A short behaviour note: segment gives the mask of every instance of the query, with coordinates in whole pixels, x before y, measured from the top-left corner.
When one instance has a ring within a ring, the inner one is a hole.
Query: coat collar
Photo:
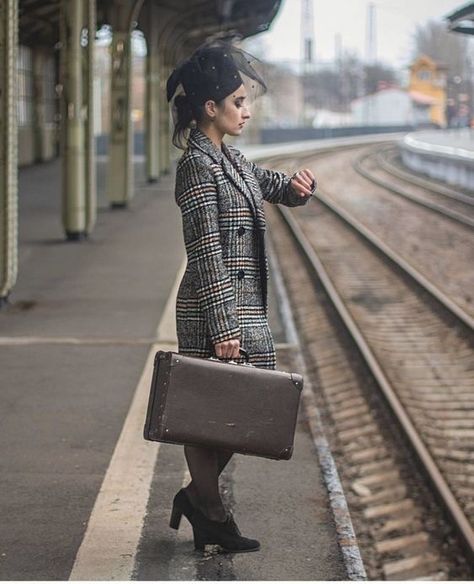
[[[255,199],[251,184],[244,180],[244,171],[240,162],[234,155],[224,142],[222,142],[222,150],[217,146],[214,143],[207,135],[197,128],[192,128],[188,140],[188,147],[196,147],[208,155],[217,163],[221,164],[226,174],[232,181],[235,185],[247,198],[258,223],[264,229],[265,222],[262,211],[258,209],[255,203]]]
[[[195,128],[191,128],[188,140],[188,147],[197,147],[205,153],[209,155],[216,163],[221,163],[224,155],[222,150],[217,146],[214,143],[207,135],[198,128],[194,127]]]

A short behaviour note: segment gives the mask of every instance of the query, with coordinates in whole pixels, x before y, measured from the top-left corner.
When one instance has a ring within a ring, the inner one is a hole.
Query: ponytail
[[[200,108],[195,106],[191,103],[186,95],[179,94],[174,98],[174,106],[176,109],[176,118],[172,140],[173,144],[178,148],[184,150],[186,147],[187,135],[187,131],[191,126],[193,120],[198,121],[201,116]]]
[[[173,145],[180,149],[185,150],[187,145],[187,130],[197,123],[201,121],[204,116],[204,105],[196,105],[191,102],[186,95],[180,94],[174,98],[174,106],[176,113],[172,141]],[[222,101],[216,102],[217,105],[221,105]]]

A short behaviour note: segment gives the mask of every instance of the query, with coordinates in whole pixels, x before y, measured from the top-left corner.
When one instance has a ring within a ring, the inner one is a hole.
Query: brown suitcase
[[[216,358],[198,358],[161,350],[156,353],[143,437],[148,440],[170,443],[205,446],[225,449],[240,453],[274,459],[290,459],[292,455],[295,429],[303,378],[300,374],[259,368],[252,365],[220,360]]]

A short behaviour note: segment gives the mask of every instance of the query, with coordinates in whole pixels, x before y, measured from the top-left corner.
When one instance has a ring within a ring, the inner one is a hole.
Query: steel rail
[[[455,211],[451,211],[445,207],[427,201],[400,188],[396,187],[388,182],[376,177],[365,169],[363,167],[363,162],[373,154],[371,153],[364,153],[353,162],[352,166],[356,172],[368,180],[412,202],[439,214],[446,218],[471,227],[474,227],[474,219],[466,217]]]
[[[370,230],[339,205],[326,194],[320,191],[315,197],[360,235],[375,248],[391,261],[414,281],[418,285],[457,319],[472,332],[474,329],[474,318],[467,313],[446,294],[439,289],[435,284],[420,272]]]
[[[363,334],[350,313],[316,252],[305,236],[295,217],[290,210],[278,206],[280,214],[302,253],[310,269],[313,280],[321,283],[344,325],[351,336],[369,368],[403,431],[421,464],[438,497],[460,536],[470,558],[474,562],[474,531],[460,506],[405,409],[401,403],[383,369],[375,356]],[[348,214],[340,215],[333,204],[328,204],[324,198],[314,197],[319,200],[341,219],[367,239],[365,227],[360,233],[355,221],[348,221]],[[369,243],[380,249],[371,238]],[[396,259],[390,255],[390,261],[397,263]],[[413,267],[408,275],[412,276]],[[417,283],[424,288],[422,284],[416,279]],[[404,265],[398,265],[404,271]],[[470,326],[472,330],[472,321]]]

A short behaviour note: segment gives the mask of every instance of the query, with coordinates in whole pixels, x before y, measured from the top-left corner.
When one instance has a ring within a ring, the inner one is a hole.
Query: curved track
[[[400,172],[386,160],[387,148],[378,147],[358,157],[353,164],[356,171],[365,178],[397,195],[405,198],[415,203],[469,227],[474,227],[474,198],[444,188],[440,189],[435,188],[433,184],[421,179],[415,180],[407,173]]]
[[[417,174],[404,166],[400,158],[399,147],[389,144],[379,149],[378,156],[378,161],[380,166],[394,176],[402,179],[409,183],[417,185],[435,193],[443,195],[448,199],[464,202],[474,207],[474,193],[466,190],[456,190],[446,185],[443,185],[427,177]]]

